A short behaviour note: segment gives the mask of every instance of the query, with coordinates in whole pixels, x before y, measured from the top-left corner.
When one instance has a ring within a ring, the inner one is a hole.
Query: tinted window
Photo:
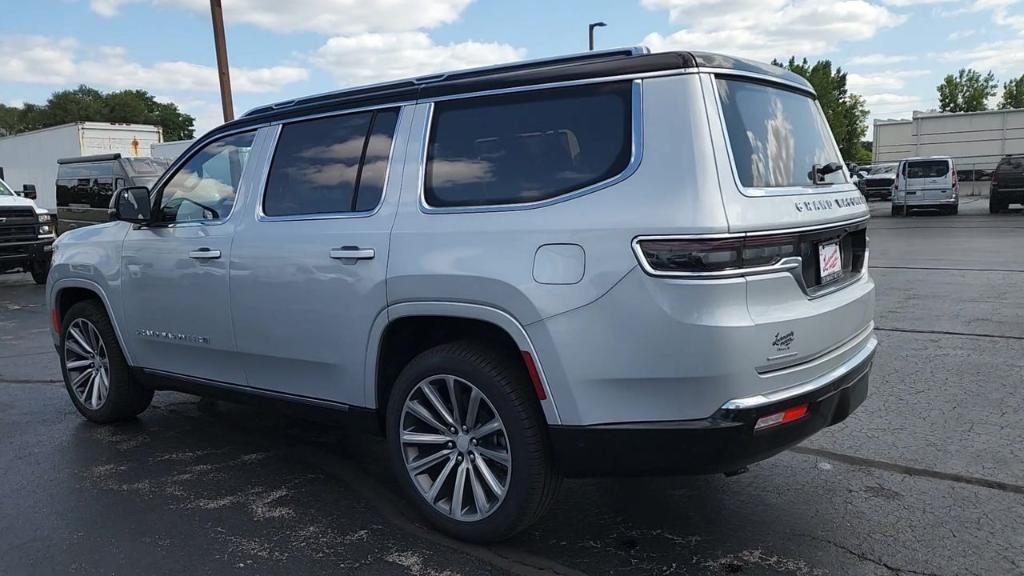
[[[1024,156],[1009,156],[1003,158],[999,163],[996,170],[1000,172],[1007,171],[1017,171],[1024,170]]]
[[[745,187],[775,187],[812,185],[812,166],[841,161],[826,122],[813,99],[797,92],[746,81],[718,78],[717,85],[734,162],[741,184]],[[824,176],[825,183],[846,183],[845,172],[841,170]]]
[[[622,82],[597,86],[577,87],[435,103],[425,179],[425,197],[430,205],[441,207],[513,204],[546,200],[602,181],[623,172],[631,157],[631,83]]]
[[[104,162],[81,163],[75,164],[61,164],[58,168],[58,178],[85,178],[106,177],[114,175],[114,161],[108,161]]]
[[[269,216],[284,216],[306,214],[339,213],[372,210],[380,200],[398,112],[390,110],[377,113],[370,112],[331,117],[288,124],[283,127],[272,164],[264,197],[264,213]]]
[[[129,176],[158,176],[164,172],[169,167],[170,161],[166,159],[156,158],[126,158],[122,159],[122,163],[126,171]]]
[[[916,161],[908,162],[906,168],[906,176],[908,179],[931,178],[941,178],[949,174],[950,164],[947,160],[930,160],[928,161]]]
[[[238,185],[255,136],[255,131],[225,137],[207,144],[188,160],[163,187],[159,216],[162,222],[174,222],[223,219],[229,215],[233,206]]]

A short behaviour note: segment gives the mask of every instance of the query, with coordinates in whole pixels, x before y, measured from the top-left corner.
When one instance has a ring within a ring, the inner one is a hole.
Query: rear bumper
[[[877,343],[873,337],[867,346],[843,365],[815,381],[768,394],[729,401],[709,418],[695,420],[587,426],[552,426],[550,432],[555,462],[563,474],[572,477],[699,474],[729,472],[768,458],[847,418],[866,399],[870,371]],[[809,404],[807,415],[795,422],[754,432],[754,426],[759,418],[802,404]]]
[[[990,190],[990,196],[991,200],[997,202],[1015,203],[1024,204],[1024,189],[1019,190],[1009,190],[1005,191],[999,190]]]
[[[53,237],[39,240],[7,243],[0,243],[0,271],[7,271],[16,268],[25,268],[32,262],[43,258],[50,258],[52,253],[52,245],[55,239]]]

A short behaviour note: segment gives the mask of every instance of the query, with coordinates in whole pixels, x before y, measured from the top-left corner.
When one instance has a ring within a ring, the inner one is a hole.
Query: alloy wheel
[[[109,390],[110,367],[106,348],[98,329],[91,322],[84,318],[78,318],[72,322],[67,331],[64,347],[65,366],[67,371],[69,386],[81,403],[91,410],[97,410],[102,407],[107,398]]]
[[[436,509],[452,519],[465,522],[480,520],[497,510],[507,493],[511,478],[512,457],[505,426],[493,406],[480,389],[464,379],[450,375],[436,375],[424,379],[415,386],[404,402],[400,424],[400,442],[405,466],[420,494]]]

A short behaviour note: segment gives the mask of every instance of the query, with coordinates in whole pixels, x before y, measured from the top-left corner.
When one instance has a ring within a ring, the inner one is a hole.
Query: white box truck
[[[119,153],[124,157],[150,157],[152,145],[163,141],[161,127],[151,125],[96,122],[77,122],[23,133],[0,139],[0,168],[4,180],[16,190],[22,190],[26,184],[35,186],[37,193],[37,205],[53,211],[57,207],[56,200],[57,160],[61,158]]]

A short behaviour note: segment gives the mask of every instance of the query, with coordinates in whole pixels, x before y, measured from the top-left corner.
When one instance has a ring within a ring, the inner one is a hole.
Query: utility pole
[[[598,27],[605,27],[607,23],[603,22],[590,23],[588,28],[589,38],[589,50],[592,51],[594,50],[594,29]]]
[[[217,63],[224,121],[228,122],[234,119],[230,77],[226,46],[221,0],[210,0]]]

